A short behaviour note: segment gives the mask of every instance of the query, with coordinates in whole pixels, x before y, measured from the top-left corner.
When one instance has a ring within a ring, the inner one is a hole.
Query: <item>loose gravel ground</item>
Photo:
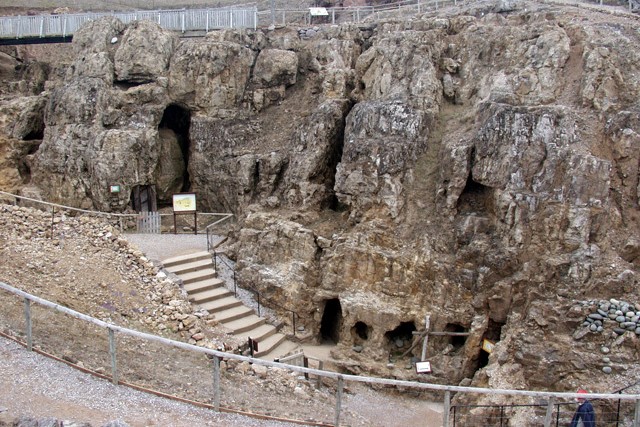
[[[48,418],[53,417],[78,422],[88,422],[97,427],[117,419],[125,422],[131,426],[173,426],[177,427],[210,426],[261,426],[286,427],[296,425],[288,423],[256,419],[234,414],[220,413],[148,394],[123,386],[116,386],[109,382],[83,373],[66,365],[27,350],[14,342],[0,337],[0,389],[4,391],[0,397],[0,408],[7,409],[0,414],[0,425],[11,425],[14,419],[19,417]]]

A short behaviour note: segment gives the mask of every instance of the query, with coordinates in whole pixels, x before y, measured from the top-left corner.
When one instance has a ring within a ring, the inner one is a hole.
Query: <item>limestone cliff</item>
[[[640,37],[635,16],[525,3],[507,6],[483,3],[399,21],[389,20],[362,25],[321,26],[312,32],[290,28],[237,32],[223,31],[184,41],[148,22],[126,26],[115,20],[96,21],[74,37],[75,59],[64,74],[17,111],[4,102],[4,116],[16,118],[16,127],[2,129],[18,140],[29,131],[27,117],[43,116],[42,142],[30,163],[29,185],[46,199],[105,210],[126,209],[134,186],[156,185],[161,202],[180,189],[196,192],[201,210],[234,212],[239,219],[233,247],[240,282],[262,291],[270,299],[298,313],[311,340],[335,340],[346,370],[412,378],[404,354],[430,314],[432,331],[466,332],[470,335],[430,338],[427,355],[435,372],[421,380],[572,391],[577,384],[604,392],[628,383],[640,346],[635,332],[620,333],[605,319],[601,332],[583,332],[583,321],[596,307],[594,301],[617,299],[639,304],[636,275],[640,252],[638,217],[640,142]],[[612,349],[612,374],[603,372],[602,346]],[[491,357],[480,348],[484,338],[497,343]],[[124,191],[115,199],[105,191],[110,184],[120,184]]]

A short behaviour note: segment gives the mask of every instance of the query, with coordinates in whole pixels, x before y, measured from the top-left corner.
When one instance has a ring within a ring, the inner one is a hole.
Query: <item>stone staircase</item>
[[[298,347],[295,343],[288,341],[284,335],[277,332],[275,327],[266,323],[266,319],[255,315],[254,310],[246,306],[229,290],[225,287],[224,281],[218,278],[213,266],[212,256],[209,252],[201,251],[167,259],[161,262],[166,270],[175,274],[180,278],[192,304],[196,305],[212,314],[217,321],[229,330],[233,334],[247,341],[249,337],[258,342],[258,352],[253,356],[267,360],[272,360],[290,353]]]

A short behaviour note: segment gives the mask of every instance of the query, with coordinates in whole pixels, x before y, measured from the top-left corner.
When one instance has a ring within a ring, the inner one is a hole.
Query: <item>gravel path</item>
[[[132,426],[172,426],[176,427],[209,426],[255,426],[292,427],[296,424],[263,420],[232,414],[220,413],[144,393],[122,386],[116,386],[109,382],[80,372],[64,364],[28,351],[12,341],[0,337],[0,389],[5,391],[0,398],[0,425],[10,425],[15,418],[27,416],[40,419],[53,417],[78,422],[87,422],[94,426],[101,426],[110,421],[121,420]]]
[[[152,261],[161,261],[176,256],[188,253],[207,250],[207,239],[206,234],[201,234],[197,235],[191,234],[150,234],[126,233],[122,235],[131,243],[135,245]]]

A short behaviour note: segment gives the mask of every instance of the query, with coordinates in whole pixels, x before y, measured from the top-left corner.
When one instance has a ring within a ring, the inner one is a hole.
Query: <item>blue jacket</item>
[[[577,409],[573,417],[571,422],[570,427],[577,427],[580,419],[585,427],[596,427],[595,415],[593,407],[589,401],[585,400]]]

